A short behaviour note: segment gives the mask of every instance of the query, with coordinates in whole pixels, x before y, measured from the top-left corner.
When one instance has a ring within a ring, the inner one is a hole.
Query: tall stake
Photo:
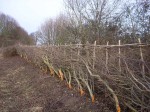
[[[77,59],[79,62],[80,50],[80,42],[77,46],[77,51],[78,49],[77,53],[78,57],[77,58],[79,59]]]
[[[144,61],[143,54],[141,46],[140,47],[140,53],[142,64],[142,74],[145,79],[145,70]],[[138,38],[139,44],[141,44],[141,40],[142,39]]]
[[[70,49],[71,55],[70,53],[71,57],[70,56],[71,60],[71,63],[70,61],[71,65],[71,70],[73,67],[72,62],[73,56],[72,58],[73,54],[72,56],[73,51],[72,48],[72,44],[70,42]]]
[[[143,54],[141,46],[140,45],[140,53],[142,64],[142,75],[145,80],[145,70],[144,61]],[[144,96],[142,92],[142,98],[141,111],[143,111],[143,106]],[[139,44],[141,45],[141,40],[142,39],[138,38]]]
[[[65,61],[67,59],[66,56],[67,58],[66,53],[66,42],[65,44],[64,51],[64,55]]]
[[[108,67],[108,48],[107,48],[109,44],[109,42],[107,42],[106,53],[106,67]]]
[[[95,52],[96,46],[96,40],[94,43],[93,56],[93,70],[95,67],[95,60],[96,56]]]
[[[89,52],[90,48],[89,43],[87,40],[85,47],[85,49],[87,60],[87,62],[90,62],[90,57],[89,59],[90,55],[90,50]]]
[[[121,74],[121,58],[120,60],[121,56],[121,48],[120,50],[121,41],[119,39],[119,71]]]

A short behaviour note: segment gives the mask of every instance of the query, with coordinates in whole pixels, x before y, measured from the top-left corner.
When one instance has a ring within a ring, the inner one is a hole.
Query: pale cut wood
[[[145,79],[145,72],[144,59],[142,49],[140,45],[140,53],[142,64],[142,74]],[[141,44],[141,40],[142,39],[138,38],[139,44]]]
[[[94,43],[93,56],[93,70],[95,66],[95,60],[96,56],[95,52],[96,48],[96,40]]]
[[[106,46],[106,67],[108,67],[108,49]],[[109,45],[109,42],[107,42],[107,46]]]
[[[119,48],[119,71],[121,74],[121,58],[120,60],[121,55],[121,51],[120,46]],[[119,39],[119,46],[121,45],[121,41]]]

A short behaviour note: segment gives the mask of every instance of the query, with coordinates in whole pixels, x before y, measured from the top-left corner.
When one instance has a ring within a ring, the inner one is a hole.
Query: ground
[[[80,95],[76,89],[71,90],[66,86],[64,81],[61,81],[55,77],[53,77],[48,74],[44,74],[39,68],[34,66],[34,65],[28,63],[24,60],[18,56],[3,58],[1,54],[0,55],[0,112],[112,112],[106,105],[103,101],[99,99],[93,104],[90,99],[87,95],[83,96],[80,96]]]

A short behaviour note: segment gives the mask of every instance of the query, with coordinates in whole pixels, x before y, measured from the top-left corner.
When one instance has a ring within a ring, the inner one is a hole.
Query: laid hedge
[[[55,76],[61,80],[65,80],[69,88],[76,87],[79,91],[82,96],[87,91],[90,95],[93,103],[95,100],[95,96],[99,96],[102,94],[107,94],[110,98],[110,102],[115,102],[116,110],[119,112],[121,108],[122,112],[127,108],[133,111],[146,111],[150,110],[150,69],[149,46],[142,46],[138,45],[134,46],[124,46],[120,47],[116,46],[113,47],[109,46],[108,47],[104,46],[100,46],[84,45],[86,46],[72,45],[60,46],[43,46],[39,47],[35,46],[21,46],[17,47],[17,54],[18,54],[29,62],[37,66],[46,73],[50,73],[51,75]],[[143,60],[141,59],[143,56]]]

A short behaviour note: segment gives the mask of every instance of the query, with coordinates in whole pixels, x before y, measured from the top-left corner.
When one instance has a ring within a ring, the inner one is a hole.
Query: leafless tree
[[[71,33],[70,32],[71,24],[70,26],[70,21],[67,17],[67,16],[60,14],[57,18],[53,19],[50,19],[44,22],[43,26],[42,24],[41,26],[38,32],[39,32],[38,39],[39,37],[39,42],[42,43],[49,45],[52,44],[62,44],[69,43],[73,41],[74,41],[74,39]]]
[[[46,21],[41,27],[39,31],[40,31],[41,35],[41,41],[45,44],[49,45],[50,44],[54,44],[54,42],[56,35],[56,28],[54,20],[50,19]]]
[[[26,31],[21,27],[19,25],[15,19],[9,16],[2,13],[0,13],[0,46],[5,46],[12,45],[18,42],[20,42],[26,44],[31,44],[33,41],[32,37],[31,39],[30,37]]]
[[[97,40],[101,41],[102,40],[100,39],[105,37],[105,22],[110,21],[114,15],[117,11],[119,6],[120,0],[66,0],[64,1],[67,7],[68,12],[71,18],[75,18],[74,21],[74,22],[78,28],[79,31],[77,32],[80,34],[82,43],[84,43],[89,39],[85,38],[88,36],[86,33],[87,28],[89,33],[90,32],[92,35],[92,37],[91,37],[93,41]]]

